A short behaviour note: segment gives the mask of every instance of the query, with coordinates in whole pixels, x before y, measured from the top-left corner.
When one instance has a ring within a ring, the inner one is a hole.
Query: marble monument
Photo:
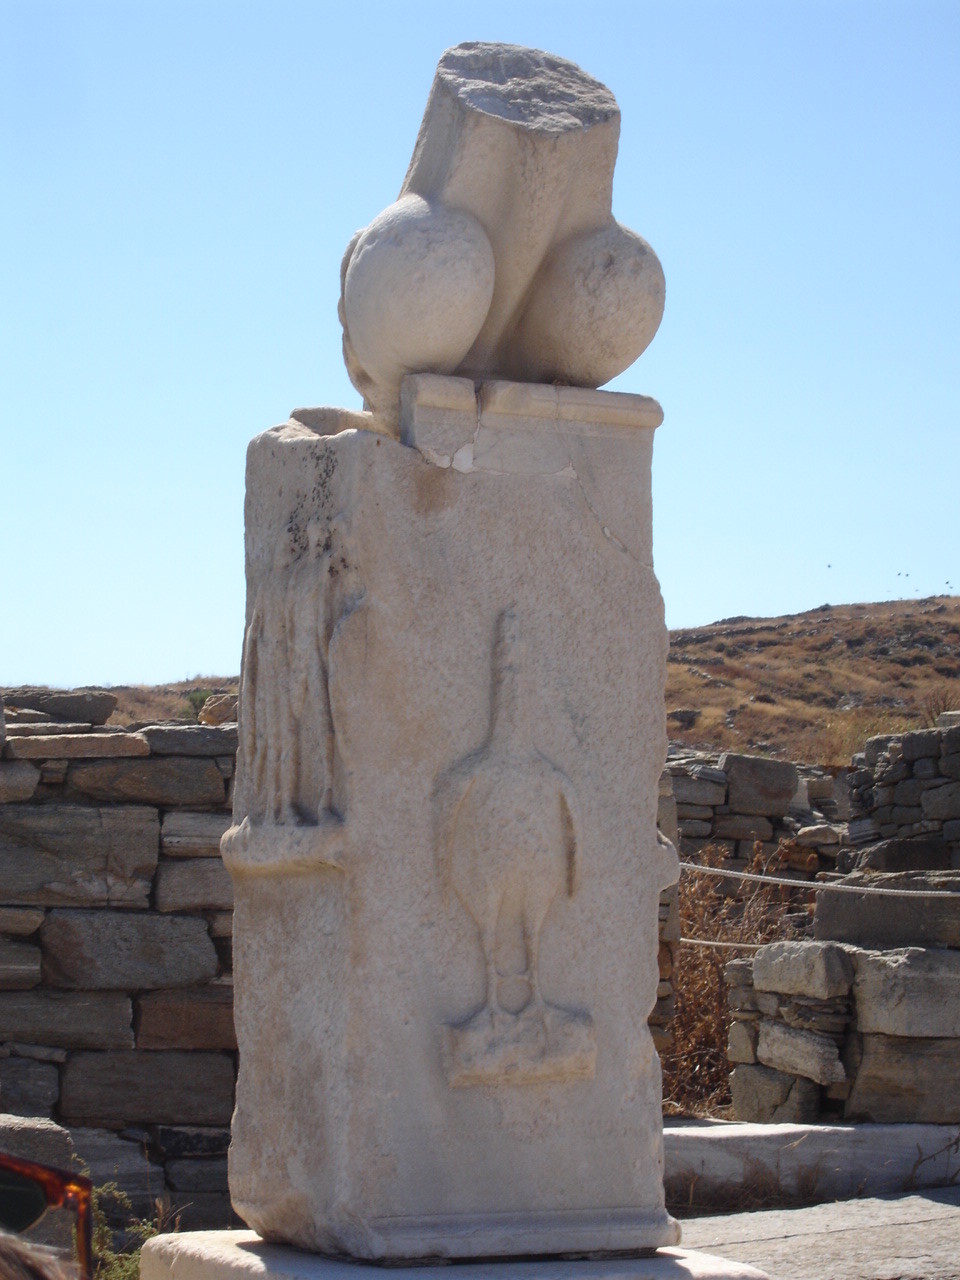
[[[245,512],[247,599],[233,824],[221,846],[235,886],[234,971],[240,1070],[229,1161],[232,1203],[253,1232],[161,1238],[143,1250],[143,1280],[189,1274],[330,1275],[342,1263],[469,1261],[471,1273],[544,1274],[529,1258],[617,1254],[617,1276],[760,1275],[675,1249],[680,1228],[664,1209],[660,1069],[646,1021],[657,994],[658,895],[678,877],[677,853],[656,831],[657,790],[666,749],[664,691],[667,639],[651,548],[651,457],[661,409],[651,398],[595,390],[644,350],[663,313],[663,274],[650,247],[613,220],[610,197],[620,115],[610,92],[569,62],[534,50],[470,43],[443,54],[401,197],[351,241],[344,259],[341,306],[346,364],[366,408],[300,410],[249,445]],[[562,1262],[559,1269],[610,1275],[607,1264]]]

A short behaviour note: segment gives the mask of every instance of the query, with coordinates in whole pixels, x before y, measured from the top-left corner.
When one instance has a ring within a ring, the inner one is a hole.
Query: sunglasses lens
[[[46,1210],[47,1201],[44,1189],[28,1176],[0,1168],[0,1227],[13,1232],[19,1232],[25,1230],[39,1219]]]

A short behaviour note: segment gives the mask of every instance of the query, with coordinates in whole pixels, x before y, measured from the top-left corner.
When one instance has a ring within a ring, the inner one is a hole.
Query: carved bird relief
[[[592,1074],[594,1056],[591,1020],[585,1015],[554,1007],[542,998],[539,955],[541,931],[552,904],[560,892],[572,896],[576,889],[581,826],[576,798],[568,778],[534,746],[525,688],[521,632],[515,609],[507,609],[498,620],[494,651],[490,728],[484,745],[457,764],[441,779],[435,792],[438,863],[444,891],[453,890],[477,925],[485,972],[485,1005],[461,1025],[446,1030],[447,1073],[454,1084],[570,1078]]]

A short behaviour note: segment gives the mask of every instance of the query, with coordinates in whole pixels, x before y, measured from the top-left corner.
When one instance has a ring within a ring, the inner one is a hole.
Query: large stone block
[[[198,858],[159,862],[154,903],[160,912],[186,911],[212,909],[229,910],[233,905],[233,890],[229,874],[220,859]]]
[[[189,858],[198,857],[220,858],[220,841],[231,823],[231,815],[223,813],[170,811],[164,815],[161,830],[161,846],[164,856]]]
[[[0,1041],[18,1041],[27,1044],[68,1048],[133,1048],[131,1000],[126,994],[114,993],[35,991],[0,994]]]
[[[224,856],[235,877],[236,1016],[241,1068],[230,1165],[234,1202],[248,1223],[308,1247],[385,1258],[648,1248],[676,1238],[662,1201],[660,1069],[646,1021],[656,999],[659,892],[676,877],[676,853],[656,836],[657,798],[666,745],[663,707],[666,642],[650,553],[649,464],[657,408],[645,399],[578,390],[422,376],[405,383],[400,442],[376,433],[364,417],[323,410],[255,439],[247,456],[248,604],[234,829],[224,838]]]
[[[884,1123],[909,1123],[926,1122],[942,1124],[960,1123],[960,1040],[953,1038],[897,1038],[880,1035],[864,1035],[862,1057],[845,1110],[846,1118]]]
[[[55,910],[50,912],[41,931],[45,982],[55,987],[94,990],[109,989],[125,990],[148,989],[191,985],[209,980],[217,971],[217,957],[204,920],[195,917],[147,915],[126,912]]]
[[[45,912],[41,909],[6,907],[0,907],[0,934],[15,937],[27,937],[35,933],[41,926],[45,917]]]
[[[791,763],[763,757],[726,753],[720,757],[719,766],[728,776],[728,803],[732,812],[780,817],[788,812],[797,784],[798,775],[796,766]]]
[[[138,733],[101,733],[85,732],[76,734],[41,735],[12,738],[8,744],[5,754],[16,760],[51,759],[102,759],[128,757],[142,757],[150,754],[150,748],[145,738]]]
[[[34,987],[40,982],[41,972],[41,952],[39,947],[28,943],[8,941],[0,938],[0,990],[7,991],[26,990]]]
[[[853,963],[843,947],[829,942],[805,941],[786,941],[772,943],[761,947],[754,953],[753,970],[753,984],[756,990],[776,992],[782,994],[807,996],[823,1000],[847,994],[855,977]]]
[[[0,1111],[16,1115],[43,1117],[50,1117],[59,1097],[60,1089],[59,1068],[54,1064],[25,1057],[11,1057],[0,1058]]]
[[[233,987],[228,984],[215,984],[203,987],[154,992],[140,996],[137,1001],[138,1013],[137,1047],[143,1049],[188,1049],[235,1050],[237,1046],[233,1018]]]
[[[231,1056],[221,1053],[120,1051],[116,1052],[76,1052],[64,1064],[60,1111],[66,1123],[116,1129],[134,1123],[221,1125],[229,1122],[233,1106],[234,1066]]]
[[[40,769],[24,761],[10,760],[0,760],[0,804],[14,803],[29,800],[34,794],[40,779]]]
[[[951,870],[951,850],[945,840],[928,838],[905,839],[893,838],[857,851],[852,860],[857,869],[890,873],[917,870]]]
[[[858,951],[854,953],[856,972],[854,992],[858,1030],[862,1032],[904,1037],[960,1037],[960,951],[909,949],[886,951]]]
[[[884,950],[907,946],[960,948],[960,872],[914,872],[884,875],[854,872],[843,880],[849,887],[909,889],[916,892],[916,896],[891,898],[875,895],[823,891],[818,893],[814,921],[816,938],[850,942],[862,947]],[[951,894],[948,898],[922,896],[925,890]]]
[[[810,1080],[823,1085],[844,1082],[847,1077],[840,1059],[836,1043],[826,1036],[790,1027],[780,1022],[765,1019],[760,1022],[757,1056],[759,1062],[778,1071]]]
[[[936,757],[940,755],[941,745],[941,735],[937,728],[916,731],[903,734],[901,742],[903,759],[913,762],[922,758]]]
[[[48,715],[55,720],[86,722],[95,725],[104,725],[115,709],[118,701],[116,695],[97,689],[60,690],[31,686],[20,686],[4,689],[3,695],[6,706],[31,709]]]
[[[228,1189],[227,1160],[225,1156],[217,1158],[191,1158],[169,1160],[165,1167],[167,1183],[172,1190],[178,1192],[219,1192],[226,1193]]]
[[[732,839],[755,841],[770,841],[773,835],[773,827],[769,820],[761,815],[733,814],[718,815],[715,820],[713,829],[715,836]]]
[[[374,1264],[326,1257],[261,1240],[252,1230],[212,1230],[223,1210],[217,1194],[177,1193],[170,1198],[175,1206],[180,1195],[186,1197],[190,1208],[182,1220],[183,1231],[156,1236],[146,1242],[141,1254],[141,1280],[181,1280],[203,1276],[208,1280],[381,1280],[382,1268]],[[548,1280],[770,1280],[766,1272],[744,1262],[689,1249],[668,1247],[649,1255],[631,1252],[629,1256],[612,1259],[501,1259],[463,1264],[462,1280]],[[409,1280],[430,1280],[434,1267],[421,1266],[408,1270]],[[949,1248],[945,1245],[934,1256],[949,1257]],[[943,1280],[945,1272],[937,1271],[937,1280]],[[749,1246],[734,1246],[738,1251]]]
[[[674,795],[678,805],[695,805],[710,808],[725,803],[726,786],[715,781],[693,777],[686,774],[678,774],[673,777]]]
[[[948,783],[924,792],[921,798],[921,810],[924,818],[944,821],[960,818],[960,781]]]
[[[8,738],[19,738],[42,736],[54,736],[71,735],[95,732],[95,727],[90,724],[78,722],[43,721],[34,723],[17,723],[6,726]]]
[[[157,755],[198,756],[226,756],[235,754],[238,743],[236,724],[218,726],[208,725],[161,725],[146,726],[140,731],[148,743],[150,751]]]
[[[198,715],[199,723],[206,725],[219,725],[230,722],[235,724],[237,720],[238,698],[236,694],[212,694],[205,701]]]
[[[209,758],[152,757],[140,760],[113,760],[81,761],[70,765],[67,776],[68,791],[102,801],[142,803],[166,807],[221,807],[225,800],[225,781],[214,760]]]
[[[101,808],[47,803],[43,805],[8,805],[0,808],[0,900],[10,904],[108,906],[147,906],[159,849],[159,819],[155,809],[136,806]]]
[[[841,839],[842,829],[833,824],[823,823],[816,823],[799,829],[796,833],[796,842],[800,847],[817,848],[827,848],[838,845]]]
[[[733,1111],[736,1120],[751,1123],[802,1123],[816,1121],[819,1099],[819,1089],[815,1083],[762,1065],[740,1064],[735,1067],[730,1076]]]
[[[162,1166],[151,1162],[142,1143],[121,1137],[115,1133],[101,1129],[75,1127],[69,1131],[78,1159],[96,1187],[113,1182],[131,1199],[130,1211],[136,1217],[152,1219],[156,1211],[156,1200],[163,1198],[165,1190],[164,1173]],[[107,1203],[103,1206],[111,1218],[116,1218],[118,1206]],[[123,1219],[129,1220],[130,1213],[122,1213]]]
[[[73,1167],[74,1149],[68,1132],[50,1119],[0,1114],[0,1150],[9,1155],[51,1167],[65,1169]],[[72,1249],[75,1218],[71,1211],[64,1209],[49,1211],[32,1227],[22,1234],[32,1242],[64,1250]]]

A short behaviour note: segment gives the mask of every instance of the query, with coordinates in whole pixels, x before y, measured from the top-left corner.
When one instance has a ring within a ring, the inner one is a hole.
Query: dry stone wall
[[[863,753],[854,757],[854,769],[849,778],[852,806],[851,837],[858,845],[882,840],[927,840],[932,847],[940,845],[940,866],[929,866],[933,854],[925,854],[926,870],[957,868],[960,864],[960,713],[948,712],[941,715],[935,728],[902,734],[877,736],[867,740]],[[903,868],[875,865],[876,870],[895,870]]]
[[[149,1212],[157,1196],[183,1211],[184,1226],[225,1225],[230,1219],[225,1163],[236,1073],[236,1047],[232,1013],[232,885],[219,856],[219,840],[229,821],[237,725],[162,724],[119,729],[104,724],[116,702],[109,693],[8,690],[0,775],[0,1111],[55,1119],[69,1130],[74,1148],[100,1183],[117,1176],[140,1212]]]
[[[960,950],[907,947],[881,951],[828,941],[806,940],[770,944],[759,949],[752,959],[738,959],[727,965],[726,978],[733,1017],[728,1044],[734,1112],[743,1121],[811,1123],[827,1120],[956,1124],[960,1115]]]
[[[236,723],[108,726],[115,699],[103,691],[7,691],[0,747],[0,1112],[51,1118],[68,1128],[75,1149],[100,1182],[117,1177],[144,1214],[159,1196],[182,1208],[186,1227],[230,1222],[225,1163],[237,1065],[232,1010],[232,892],[219,852],[220,836],[229,824],[237,736]],[[700,860],[709,845],[725,868],[745,870],[758,852],[801,883],[823,875],[956,889],[958,902],[901,903],[893,913],[864,896],[821,895],[813,928],[820,941],[778,945],[728,966],[734,1100],[743,1119],[809,1120],[821,1117],[944,1119],[934,1082],[954,1077],[960,1037],[941,1007],[960,1008],[954,967],[960,955],[960,874],[953,809],[960,727],[947,725],[927,733],[870,741],[852,771],[832,772],[759,757],[697,753],[673,746],[660,785],[659,826],[687,860]],[[660,910],[660,983],[650,1025],[658,1050],[670,1045],[675,996],[672,981],[680,930],[675,886],[662,895]],[[883,821],[885,805],[902,782],[913,783],[924,823]],[[907,1023],[888,1013],[906,988],[940,993]],[[235,703],[210,710],[212,720],[235,712]],[[946,961],[928,948],[955,948]]]
[[[769,758],[727,752],[719,755],[672,747],[666,763],[676,803],[680,858],[699,862],[707,848],[725,871],[748,871],[759,853],[765,864],[778,863],[778,872],[803,881],[834,870],[847,834],[845,819],[847,807],[842,773]]]
[[[771,944],[726,966],[731,1021],[728,1050],[735,1115],[741,1120],[814,1122],[820,1119],[955,1123],[960,1119],[960,839],[960,726],[949,713],[933,729],[869,740],[849,776],[852,817],[838,851],[833,879],[843,890],[818,892],[811,940]]]
[[[230,1221],[225,1162],[236,1074],[236,1047],[232,1011],[232,891],[219,854],[219,839],[229,824],[237,735],[236,723],[139,725],[123,729],[106,725],[116,700],[104,691],[8,690],[0,763],[0,1112],[53,1119],[65,1127],[97,1183],[118,1179],[139,1212],[148,1213],[159,1196],[183,1212],[184,1226],[221,1226]],[[660,910],[660,987],[650,1023],[658,1049],[669,1043],[675,1001],[671,979],[678,934],[675,888],[664,894]],[[660,826],[675,842],[678,837],[669,776],[661,784]],[[210,708],[209,719],[237,711],[233,705]]]

